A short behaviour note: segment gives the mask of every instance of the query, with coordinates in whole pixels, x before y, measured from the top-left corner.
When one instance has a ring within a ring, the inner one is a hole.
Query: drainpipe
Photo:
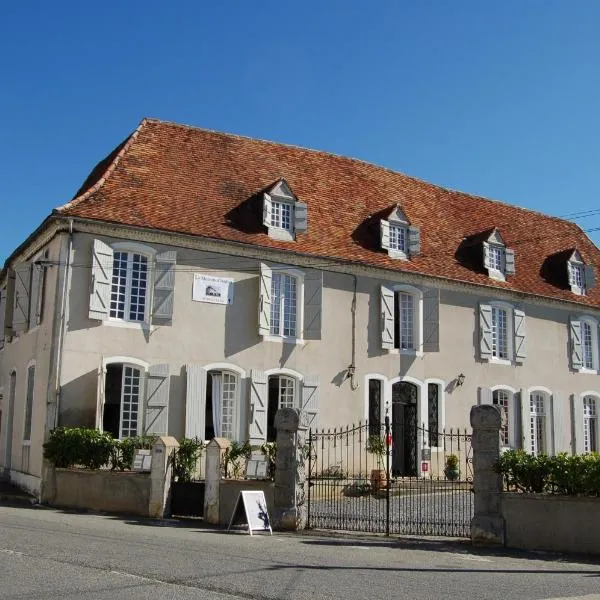
[[[351,307],[352,334],[351,353],[351,363],[347,370],[347,375],[350,379],[350,386],[353,391],[357,390],[359,386],[355,379],[356,363],[356,315],[357,293],[357,276],[353,275],[353,295]]]

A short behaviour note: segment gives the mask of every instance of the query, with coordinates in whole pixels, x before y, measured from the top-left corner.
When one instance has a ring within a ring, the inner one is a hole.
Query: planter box
[[[505,520],[505,546],[513,548],[596,554],[600,554],[600,498],[557,496],[534,494],[503,493],[501,497],[501,513]]]

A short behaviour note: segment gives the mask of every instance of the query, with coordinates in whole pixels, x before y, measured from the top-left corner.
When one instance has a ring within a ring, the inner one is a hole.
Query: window
[[[136,366],[117,363],[107,364],[105,380],[105,393],[103,419],[103,430],[111,433],[113,437],[120,439],[132,437],[142,434],[142,391],[141,387],[142,377],[142,370]]]
[[[428,383],[428,421],[429,443],[429,447],[437,447],[439,444],[440,420],[440,385],[435,383]]]
[[[26,391],[25,414],[24,420],[23,441],[30,441],[31,439],[32,418],[35,372],[35,365],[30,365],[27,370],[27,384]]]
[[[110,314],[111,317],[131,321],[144,321],[146,317],[148,273],[148,261],[147,257],[137,253],[123,252],[115,252],[113,262]]]
[[[297,311],[297,282],[295,277],[291,275],[283,273],[273,273],[271,285],[271,305],[270,334],[285,337],[292,337],[296,336]]]
[[[515,273],[515,259],[514,250],[507,248],[499,230],[495,229],[483,244],[483,250],[484,266],[488,271],[489,277],[500,280],[504,280],[506,275],[511,275]]]
[[[433,346],[425,348],[423,342],[423,304],[424,296],[422,291],[411,286],[392,286],[381,285],[381,310],[382,348],[389,350],[397,349],[401,352],[412,353],[420,353],[426,350],[434,350]],[[437,309],[439,298],[433,294],[428,300],[428,316],[436,315],[429,321],[435,331],[428,332],[428,340],[435,338],[437,343]]]
[[[388,255],[392,258],[406,259],[416,256],[420,254],[420,228],[415,226],[411,225],[399,206],[396,206],[387,217],[389,218],[380,220],[380,229],[381,247],[388,251]]]
[[[582,264],[570,262],[569,265],[569,282],[571,287],[575,287],[582,290],[585,286],[584,272]]]
[[[495,306],[492,306],[492,356],[495,358],[504,359],[508,359],[508,329],[507,320],[508,322],[507,310],[503,308]]]
[[[567,263],[567,268],[568,282],[572,292],[577,295],[585,295],[586,291],[595,287],[595,274],[593,265],[585,264],[579,252],[574,251]]]
[[[535,455],[543,454],[547,453],[548,449],[546,430],[546,426],[548,405],[548,401],[545,392],[531,392],[530,397],[530,452]]]
[[[504,272],[504,250],[502,247],[495,245],[490,245],[488,253],[489,267],[487,268],[498,271],[502,273]]]
[[[297,393],[296,389],[297,383],[295,379],[289,376],[283,375],[274,375],[269,377],[268,382],[268,403],[267,426],[267,441],[271,442],[276,440],[276,430],[274,424],[275,415],[278,409],[283,408],[294,408],[298,407]]]
[[[292,229],[292,221],[291,217],[292,209],[292,205],[286,202],[273,201],[272,203],[271,226],[289,231]]]
[[[209,440],[215,437],[223,437],[231,440],[237,439],[236,414],[238,388],[237,377],[234,373],[226,371],[209,371],[207,379],[206,394],[206,414],[204,439]]]
[[[389,248],[406,254],[407,250],[406,244],[407,232],[407,228],[402,226],[394,225],[390,224],[389,229]]]
[[[511,446],[511,437],[509,431],[509,427],[510,419],[509,414],[512,408],[510,405],[512,398],[512,393],[503,389],[493,390],[492,399],[492,404],[499,408],[501,416],[501,423],[500,436],[501,444],[506,447]]]
[[[482,360],[494,361],[509,364],[513,362],[523,362],[526,357],[526,324],[524,311],[502,302],[492,302],[488,304],[480,304],[479,310],[480,356]]]
[[[583,433],[584,453],[599,452],[598,439],[598,433],[599,429],[598,424],[598,410],[597,399],[590,395],[583,397],[583,417],[584,421],[583,426]]]
[[[415,337],[414,333],[415,317],[414,295],[402,292],[396,292],[395,297],[396,311],[394,347],[403,350],[415,350]]]
[[[276,239],[287,241],[294,241],[296,233],[301,233],[307,231],[307,205],[298,200],[285,180],[282,179],[263,195],[263,223],[268,229],[268,235]]]
[[[593,338],[592,333],[592,324],[588,321],[582,321],[581,325],[582,343],[583,368],[592,369],[594,368]]]
[[[32,329],[41,323],[44,304],[45,286],[45,272],[46,268],[45,261],[48,255],[47,250],[40,253],[29,262],[20,263],[16,265],[13,272],[14,277],[9,278],[8,298],[12,295],[12,305],[6,315],[6,324],[13,333],[17,334]]]
[[[368,386],[368,421],[369,437],[374,435],[378,436],[381,434],[382,410],[382,381],[378,379],[369,379]]]
[[[599,357],[600,351],[598,322],[593,318],[585,316],[578,319],[572,319],[569,324],[570,334],[571,358],[571,363],[572,369],[577,371],[597,373],[600,369],[600,362]]]

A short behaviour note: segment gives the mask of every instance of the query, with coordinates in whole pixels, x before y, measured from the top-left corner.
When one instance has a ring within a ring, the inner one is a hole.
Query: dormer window
[[[380,220],[381,248],[388,250],[388,254],[391,258],[402,259],[406,260],[420,253],[420,228],[411,225],[399,206],[396,206],[387,219]]]
[[[307,205],[299,201],[293,193],[285,180],[281,179],[278,183],[265,193],[263,197],[263,223],[268,229],[268,234],[271,238],[287,241],[294,241],[296,233],[306,232],[307,228]]]
[[[574,251],[567,263],[568,275],[568,281],[572,292],[577,295],[585,295],[587,289],[592,289],[595,285],[595,276],[593,266],[585,264],[579,252]]]
[[[488,272],[489,277],[499,280],[504,281],[506,275],[511,275],[515,273],[515,259],[513,250],[507,248],[498,230],[495,229],[483,243],[484,265]]]

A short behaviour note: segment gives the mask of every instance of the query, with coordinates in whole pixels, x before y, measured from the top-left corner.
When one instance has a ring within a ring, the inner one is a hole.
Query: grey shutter
[[[268,193],[264,193],[263,200],[263,224],[268,227],[272,226],[271,225],[272,219],[272,202],[271,197]]]
[[[521,310],[515,308],[513,313],[514,321],[514,338],[515,360],[519,362],[523,362],[527,355],[526,346],[526,320],[525,313]]]
[[[154,278],[153,312],[152,317],[152,324],[166,325],[171,324],[173,316],[175,278],[176,258],[176,251],[167,251],[156,255],[155,259]]]
[[[316,425],[316,417],[318,413],[318,395],[319,381],[317,376],[306,376],[302,383],[302,404],[301,409],[304,414],[304,423],[307,428],[314,428]]]
[[[306,203],[296,202],[294,206],[294,228],[295,232],[307,232],[307,207]]]
[[[392,288],[385,285],[381,285],[380,297],[381,307],[381,321],[380,325],[381,329],[381,344],[383,349],[394,349],[395,327],[395,313],[394,292]]]
[[[487,269],[491,268],[490,267],[490,255],[489,250],[490,246],[488,242],[483,242],[483,259],[484,267]]]
[[[381,248],[388,250],[389,248],[390,230],[389,221],[381,219],[380,222],[380,230],[381,244]]]
[[[252,368],[251,373],[250,407],[249,430],[249,440],[251,444],[258,445],[266,441],[267,431],[267,408],[268,404],[267,381],[267,377],[264,372]]]
[[[409,256],[418,256],[421,251],[420,228],[415,226],[408,226],[408,250]]]
[[[27,330],[29,323],[30,295],[31,275],[31,263],[20,263],[15,268],[15,282],[14,303],[13,320],[12,327],[14,332],[17,333]]]
[[[554,438],[554,449],[555,453],[559,453],[564,452],[571,453],[571,429],[570,408],[567,396],[559,392],[555,392],[552,397],[552,418]]]
[[[6,289],[0,289],[0,349],[4,348],[4,343],[5,333],[4,328],[6,305]]]
[[[439,352],[439,289],[426,289],[423,294],[423,352]]]
[[[531,454],[531,418],[530,397],[526,390],[522,389],[520,394],[521,408],[521,422],[522,444],[522,449],[529,454]]]
[[[479,309],[480,358],[485,360],[492,358],[492,305],[480,304]]]
[[[569,324],[570,338],[571,362],[571,366],[573,370],[577,370],[583,367],[583,353],[581,335],[581,322],[578,320],[570,320]]]
[[[9,268],[8,271],[7,283],[5,291],[4,327],[4,336],[8,338],[13,335],[12,322],[13,324],[14,304],[15,277],[14,270]]]
[[[584,271],[585,285],[586,289],[590,289],[594,288],[596,283],[595,279],[595,275],[594,266],[590,264],[586,264],[584,267]]]
[[[145,424],[144,431],[145,435],[167,435],[168,431],[168,412],[169,404],[170,372],[168,364],[158,364],[149,366],[147,375],[145,417],[144,420]]]
[[[304,330],[303,335],[303,339],[310,340],[317,340],[321,339],[322,320],[322,299],[323,275],[321,271],[311,270],[306,272],[304,279],[304,307],[303,324]]]
[[[259,302],[259,335],[269,335],[270,333],[271,308],[272,278],[272,270],[266,263],[261,263],[260,268],[260,279]]]
[[[575,454],[582,454],[585,452],[584,439],[584,414],[583,399],[579,395],[573,394],[571,397],[573,413],[573,430],[575,435],[574,446]]]
[[[493,405],[493,393],[490,387],[478,387],[478,405]]]
[[[32,263],[31,282],[30,307],[29,322],[29,328],[33,328],[41,323],[42,300],[45,268],[39,264]]]
[[[111,247],[100,240],[95,239],[93,243],[92,258],[92,275],[90,299],[89,304],[89,311],[88,315],[90,319],[101,320],[108,318],[110,309],[110,303],[112,282],[113,260],[113,251]]]
[[[505,273],[511,275],[515,275],[515,255],[514,250],[506,248],[505,251]]]
[[[186,364],[186,394],[185,417],[185,438],[198,438],[204,441],[206,430],[205,424],[206,412],[206,391],[207,371],[199,365],[191,364]]]

